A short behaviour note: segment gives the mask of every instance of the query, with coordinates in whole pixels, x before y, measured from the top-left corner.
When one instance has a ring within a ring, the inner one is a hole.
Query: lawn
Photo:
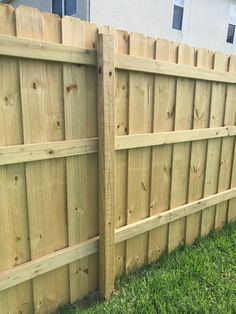
[[[64,307],[57,313],[64,314],[71,314],[110,313],[114,314],[123,313],[169,313],[197,313],[201,314],[206,313],[223,314],[236,313],[236,223],[226,226],[221,232],[213,232],[209,237],[201,239],[192,247],[184,247],[179,249],[168,256],[164,256],[161,260],[149,266],[144,267],[131,275],[121,278],[116,284],[117,290],[112,298],[105,302],[101,303],[94,297],[88,298],[82,303]]]

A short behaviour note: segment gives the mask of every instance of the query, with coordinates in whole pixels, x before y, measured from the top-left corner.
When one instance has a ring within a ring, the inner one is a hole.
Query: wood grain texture
[[[175,144],[173,149],[172,175],[170,208],[172,208],[187,203],[188,199],[188,183],[189,173],[190,155],[191,143],[182,143],[178,144]],[[192,128],[193,105],[194,99],[194,94],[195,82],[188,79],[177,78],[176,95],[175,120],[175,130],[188,129]],[[168,248],[169,252],[173,251],[178,246],[183,244],[185,239],[185,218],[170,224],[169,229],[169,246]],[[185,64],[194,65],[195,59],[195,49],[185,45],[180,45],[178,49],[178,64]]]
[[[20,7],[15,11],[10,5],[0,5],[0,200],[0,313],[49,313],[55,311],[60,305],[81,299],[99,288],[101,296],[107,298],[113,291],[115,277],[129,272],[146,263],[156,261],[165,250],[171,251],[184,242],[192,244],[199,235],[205,235],[215,228],[221,228],[226,221],[236,221],[236,109],[235,105],[236,81],[235,77],[236,63],[235,58],[201,49],[197,51],[185,45],[178,46],[166,40],[156,40],[136,33],[130,34],[106,26],[98,29],[96,25],[70,17],[63,18],[31,8]],[[96,52],[99,35],[99,53]],[[100,240],[100,262],[98,256]]]
[[[126,224],[127,216],[126,212],[127,212],[127,158],[128,155],[126,150],[121,151],[116,151],[115,158],[115,197],[114,220],[115,228],[118,228]],[[127,71],[119,71],[115,70],[115,88],[114,111],[114,120],[115,136],[126,135],[128,131],[128,107],[129,75]],[[129,35],[126,31],[116,30],[108,26],[99,28],[99,33],[114,35],[115,53],[128,54],[129,50]],[[115,272],[116,276],[120,276],[125,273],[125,256],[126,245],[125,241],[115,245]]]
[[[214,69],[214,71],[209,69],[198,68],[193,64],[182,64],[181,65],[158,60],[159,61],[146,58],[145,56],[137,56],[116,55],[116,59],[115,68],[120,69],[127,70],[135,72],[139,72],[157,74],[177,77],[194,79],[217,82],[231,83],[235,84],[236,80],[235,76],[231,73],[226,73],[221,69]]]
[[[43,161],[35,163],[27,163],[26,168],[27,194],[29,210],[30,237],[31,257],[33,259],[66,247],[68,243],[67,235],[66,212],[66,193],[65,188],[66,180],[65,164],[62,158],[57,160]],[[62,92],[62,67],[56,64],[40,61],[20,60],[20,77],[24,139],[25,144],[51,141],[64,140],[64,116]],[[68,266],[62,268],[36,278],[33,281],[34,307],[36,313],[50,312],[69,301],[69,286]],[[38,40],[49,40],[57,42],[61,39],[60,21],[59,17],[51,14],[42,14],[36,9],[21,6],[16,9],[16,29],[18,37],[28,38]]]
[[[115,227],[118,228],[125,225],[127,222],[127,176],[128,158],[128,154],[127,150],[122,151],[116,151],[115,184]],[[115,86],[115,135],[127,135],[128,131],[128,108],[129,86],[129,73],[126,71],[116,71]],[[125,273],[126,257],[126,242],[118,243],[115,248],[116,276],[119,276]],[[128,54],[129,48],[129,36],[127,32],[123,31],[115,31],[115,51],[118,53]]]
[[[24,162],[29,162],[42,160],[59,158],[79,155],[90,154],[94,153],[98,151],[98,138],[90,138],[88,139],[70,140],[35,144],[13,145],[9,147],[0,147],[0,165],[7,165],[19,163]]]
[[[139,148],[141,149],[130,150],[128,153],[128,168],[127,223],[132,223],[149,216],[150,198],[150,178],[151,148]],[[150,133],[152,129],[153,93],[153,77],[154,76],[142,73],[129,73],[129,93],[128,134],[146,133]],[[147,263],[148,241],[148,233],[127,241],[126,256],[126,272],[129,272],[133,270],[137,267]],[[133,33],[130,35],[129,50],[130,55],[143,56],[150,58],[154,58],[154,40],[150,38],[145,38],[142,34]]]
[[[58,251],[19,265],[13,268],[0,273],[0,291],[4,291],[4,290],[53,270],[84,257],[92,255],[98,251],[99,241],[99,237],[96,237],[89,240],[81,242],[81,243]],[[191,214],[196,213],[207,207],[221,203],[230,200],[235,199],[236,195],[236,188],[230,189],[184,205],[179,206],[170,210],[146,218],[136,222],[119,228],[115,230],[115,243],[118,244],[146,232],[150,231],[174,221]]]
[[[0,187],[1,191],[0,204],[0,271],[8,270],[15,266],[20,265],[30,260],[29,230],[25,172],[25,168],[23,164],[18,165],[0,166]],[[0,61],[0,95],[0,146],[18,145],[23,143],[22,110],[22,104],[20,96],[19,73],[19,65],[18,60],[1,56]],[[28,281],[4,291],[0,293],[0,313],[14,313],[19,312],[26,314],[33,310],[32,282]],[[11,6],[0,4],[0,34],[15,36],[15,14],[14,10]]]
[[[98,235],[98,154],[94,154],[77,156],[67,158],[66,162],[67,174],[67,200],[69,245],[74,245]],[[82,139],[98,136],[97,129],[97,79],[96,68],[65,64],[63,70],[65,117],[65,133],[66,139]],[[69,266],[70,276],[70,303],[80,299],[98,288],[98,256],[96,254],[73,263]],[[62,40],[63,44],[75,47],[83,47],[87,49],[96,48],[97,34],[97,27],[93,24],[83,22],[78,19],[66,16],[62,20]]]
[[[169,210],[170,206],[171,169],[172,155],[173,145],[166,145],[162,147],[153,147],[152,152],[151,180],[150,211],[151,216],[156,215],[164,211]],[[153,133],[158,132],[161,137],[164,131],[173,131],[174,125],[175,98],[176,86],[176,79],[171,77],[155,76],[154,81],[154,98],[153,121]],[[152,262],[156,260],[167,250],[168,238],[168,223],[166,225],[150,232],[149,237],[149,244],[148,263]],[[177,58],[177,47],[174,43],[161,39],[156,41],[156,59],[167,61],[171,63],[175,63]]]
[[[164,226],[172,222],[180,220],[180,218],[187,217],[192,214],[199,212],[206,208],[235,198],[236,193],[236,189],[233,188],[228,190],[215,194],[187,204],[178,206],[169,210],[165,211],[153,216],[148,217],[115,230],[115,242],[118,243],[122,241],[136,237],[141,234],[154,229],[161,226]]]
[[[114,36],[107,34],[98,34],[98,45],[97,52],[98,58],[97,62],[98,72],[98,120],[99,142],[99,235],[100,239],[99,244],[99,291],[101,298],[108,298],[114,290],[115,270],[115,254],[114,231],[115,190],[115,150],[114,105],[114,85],[115,79],[114,56]]]
[[[226,138],[222,139],[222,143],[219,174],[218,188],[218,192],[223,191],[231,187],[231,182],[233,167],[234,150],[235,138],[231,137],[232,138]],[[226,88],[225,112],[224,115],[224,125],[232,125],[232,126],[236,125],[236,111],[235,100],[236,86],[229,84]],[[224,202],[216,206],[215,223],[215,228],[222,228],[224,224],[225,224],[227,220],[228,208],[228,202]],[[236,58],[232,56],[229,60],[229,73],[236,73]]]
[[[57,62],[61,63],[84,64],[92,66],[96,66],[96,51],[93,49],[77,48],[56,43],[51,43],[55,41],[51,39],[50,32],[45,33],[44,41],[45,39],[48,42],[39,40],[27,39],[0,35],[0,55],[5,56],[37,60],[43,60]],[[48,19],[47,21],[53,29],[54,25]],[[57,42],[60,42],[60,38]]]
[[[216,193],[218,189],[219,168],[220,162],[221,153],[221,149],[222,139],[212,139],[208,141],[207,149],[206,168],[204,186],[204,196],[208,196]],[[209,127],[218,127],[223,126],[224,122],[225,103],[226,97],[226,84],[222,83],[216,83],[212,82],[211,102],[211,106],[209,123]],[[203,210],[201,221],[201,236],[207,235],[214,227],[215,221],[215,206],[207,209]],[[213,68],[217,70],[227,71],[228,65],[228,56],[218,53],[214,54],[214,63]]]
[[[188,195],[188,203],[199,199],[203,197],[204,179],[206,160],[207,141],[202,140],[192,143],[191,152]],[[209,123],[210,110],[211,92],[211,83],[204,81],[196,81],[195,90],[194,100],[193,121],[193,131],[197,131],[201,128],[206,128],[205,131],[212,131],[213,129],[208,129]],[[196,239],[200,234],[201,211],[186,218],[186,243],[190,245],[193,244]],[[213,62],[213,54],[205,49],[197,49],[197,67],[211,69]]]
[[[142,134],[117,136],[116,139],[116,150],[121,150],[139,148],[143,147],[156,146],[161,146],[171,144],[189,142],[197,141],[206,139],[217,138],[229,137],[235,136],[236,130],[235,126],[226,126],[224,127],[208,128],[187,130],[171,131],[166,132],[164,131],[153,133],[146,133]]]

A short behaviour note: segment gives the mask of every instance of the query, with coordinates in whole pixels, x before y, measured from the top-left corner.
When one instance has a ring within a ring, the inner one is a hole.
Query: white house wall
[[[185,0],[183,23],[182,31],[172,30],[173,0],[90,0],[90,20],[99,25],[110,25],[116,28],[127,30],[130,32],[139,32],[149,36],[169,39],[179,43],[182,42],[197,47],[207,48],[211,50],[222,51],[231,54],[236,54],[236,37],[234,45],[226,43],[226,38],[229,19],[229,10],[230,4],[236,4],[236,0]]]

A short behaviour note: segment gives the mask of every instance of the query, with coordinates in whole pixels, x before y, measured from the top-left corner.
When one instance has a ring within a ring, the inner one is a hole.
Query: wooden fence
[[[183,243],[192,244],[197,237],[208,234],[212,229],[222,227],[225,222],[236,220],[236,57],[175,44],[165,40],[149,38],[139,34],[130,34],[107,27],[98,28],[94,25],[69,17],[60,18],[54,15],[40,12],[32,8],[20,7],[14,11],[11,6],[0,5],[0,225],[0,313],[49,313],[62,304],[72,302],[99,288],[102,297],[108,297],[113,290],[115,277],[158,259],[165,250],[171,251]]]

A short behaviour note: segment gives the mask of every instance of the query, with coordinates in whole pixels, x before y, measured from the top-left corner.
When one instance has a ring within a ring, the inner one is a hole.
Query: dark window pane
[[[78,0],[65,0],[65,15],[72,15],[76,14],[76,1]]]
[[[231,43],[233,43],[234,39],[235,29],[235,25],[229,24],[228,25],[228,30],[226,42]]]
[[[53,0],[52,3],[52,12],[59,15],[61,18],[62,16],[62,0]]]
[[[182,30],[183,13],[184,8],[176,5],[174,5],[173,17],[172,28],[178,30]]]

